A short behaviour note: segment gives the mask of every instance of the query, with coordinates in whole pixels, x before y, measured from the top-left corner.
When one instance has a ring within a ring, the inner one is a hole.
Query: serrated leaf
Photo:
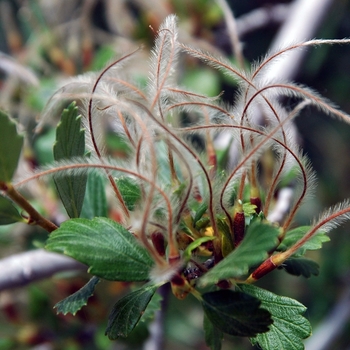
[[[270,327],[270,331],[266,333],[257,335],[257,336],[251,339],[253,345],[258,344],[264,350],[304,350],[303,338],[304,339],[311,335],[311,326],[308,320],[301,315],[306,311],[306,307],[297,301],[283,296],[276,295],[266,290],[250,285],[240,285],[240,289],[249,294],[261,300],[261,306],[270,312],[274,322]]]
[[[19,159],[23,144],[23,136],[18,134],[16,125],[15,121],[10,118],[6,113],[0,110],[0,181],[5,182],[9,182],[11,181],[18,164]]]
[[[139,243],[132,234],[121,225],[107,218],[95,218],[91,220],[79,218],[80,219],[72,219],[62,223],[60,227],[51,234],[47,242],[46,249],[56,252],[65,254],[89,266],[88,272],[99,277],[109,280],[128,281],[143,281],[148,279],[150,270],[153,266],[153,262],[147,250],[142,246]]]
[[[127,177],[123,176],[117,178],[116,181],[117,186],[120,192],[127,207],[130,211],[134,210],[135,206],[137,203],[141,198],[141,189],[139,185],[133,180]]]
[[[293,257],[288,259],[280,266],[284,269],[289,273],[293,275],[298,276],[302,275],[303,277],[308,278],[312,276],[310,275],[314,275],[317,276],[319,273],[319,265],[315,262],[312,260],[305,258]]]
[[[268,256],[268,252],[276,246],[278,242],[278,236],[279,232],[277,228],[256,220],[248,228],[245,236],[243,240],[235,250],[228,255],[202,277],[199,280],[199,285],[204,286],[210,284],[214,284],[221,280],[241,277],[247,274],[250,268],[259,264],[265,260]]]
[[[205,341],[207,346],[212,350],[221,350],[222,345],[223,333],[218,328],[217,329],[204,313],[203,326],[203,327],[205,334]]]
[[[103,178],[97,173],[92,172],[88,176],[84,201],[80,217],[87,218],[91,219],[95,217],[106,217],[108,213],[107,212],[107,202],[105,190],[105,183]]]
[[[78,116],[78,109],[73,101],[65,111],[63,111],[60,122],[57,127],[56,132],[56,141],[53,150],[54,158],[56,161],[75,157],[84,156],[85,148],[85,136],[84,129],[81,128],[81,116]],[[83,204],[87,178],[87,174],[63,175],[54,175],[54,181],[63,204],[68,214],[72,218],[76,218],[80,216],[81,209]]]
[[[256,214],[256,210],[257,206],[254,204],[249,203],[251,202],[247,202],[243,204],[243,209],[244,215],[249,217],[250,216],[254,214]]]
[[[101,280],[99,278],[94,276],[80,289],[78,291],[59,302],[53,307],[57,309],[57,313],[61,313],[65,315],[68,313],[75,315],[82,307],[86,305],[89,298],[93,295],[96,284]]]
[[[272,322],[269,311],[260,308],[261,303],[259,299],[243,292],[228,290],[219,290],[212,292],[206,293],[202,295],[203,300],[202,304],[204,311],[210,322],[214,324],[216,328],[225,333],[236,336],[246,336],[253,337],[260,333],[267,332]]]
[[[110,314],[105,334],[112,340],[118,339],[120,337],[126,338],[131,331],[135,328],[157,289],[160,285],[147,285],[135,291],[130,293],[118,301],[114,306]]]
[[[16,208],[15,208],[10,200],[0,195],[0,225],[6,225],[14,223],[23,221],[23,219]]]
[[[282,250],[286,250],[296,243],[299,240],[313,227],[309,226],[301,226],[287,232],[283,240],[278,248]],[[316,250],[322,248],[322,244],[326,242],[330,241],[330,239],[324,231],[319,231],[314,235],[298,250],[297,255],[303,255],[306,250]]]
[[[151,299],[147,307],[142,315],[142,317],[140,320],[140,322],[146,322],[154,318],[155,313],[161,309],[161,303],[163,299],[161,295],[159,293],[155,293]]]
[[[209,236],[205,236],[200,238],[199,238],[189,244],[184,252],[183,257],[185,261],[189,261],[191,259],[192,253],[193,251],[199,247],[204,243],[214,240],[217,237]]]

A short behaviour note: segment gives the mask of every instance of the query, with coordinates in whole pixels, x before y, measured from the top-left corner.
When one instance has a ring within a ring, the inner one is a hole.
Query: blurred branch
[[[42,249],[37,250],[31,251],[10,256],[1,260],[0,261],[0,291],[7,289],[23,286],[38,280],[50,277],[59,272],[68,271],[86,271],[88,267],[68,257],[54,253],[48,252]]]
[[[143,350],[160,350],[164,349],[164,329],[165,315],[167,310],[168,302],[170,294],[170,284],[168,283],[161,286],[158,291],[162,298],[160,308],[155,314],[154,319],[149,328],[150,335],[143,347]]]
[[[255,10],[248,14],[239,18],[236,23],[239,37],[243,35],[242,29],[245,25],[251,30],[255,21],[255,29],[265,24],[271,15],[275,18],[279,17],[279,21],[286,17],[286,18],[270,47],[270,51],[278,51],[281,47],[285,47],[290,44],[307,40],[313,37],[317,29],[321,24],[333,0],[296,0],[290,5],[286,5],[282,8],[275,6],[268,8],[262,8]],[[269,69],[267,79],[292,80],[295,76],[300,67],[305,51],[301,50],[293,50],[279,60],[274,60],[273,69]],[[269,220],[276,222],[280,222],[290,206],[293,196],[290,188],[285,188],[279,195],[274,210],[269,215]],[[253,114],[255,124],[263,124],[263,114],[259,111],[255,111]],[[234,157],[237,149],[237,142],[232,142],[230,149],[230,163]],[[291,136],[297,143],[298,139],[298,134],[295,127],[291,126],[290,131]],[[231,142],[230,138],[226,138],[227,145]]]
[[[17,53],[21,50],[22,44],[22,38],[15,21],[15,15],[9,1],[0,1],[0,17],[1,25],[5,33],[6,39],[6,43],[10,52],[13,53]]]
[[[227,3],[226,0],[216,0],[223,12],[226,24],[229,37],[230,37],[231,43],[232,48],[238,64],[240,68],[244,69],[244,59],[242,51],[242,47],[241,43],[239,39],[239,36],[237,28],[237,23],[233,13],[231,9]]]
[[[295,0],[289,8],[289,14],[276,36],[273,42],[270,46],[270,51],[277,52],[282,48],[294,43],[301,42],[312,38],[323,20],[330,5],[333,0]],[[293,80],[301,66],[301,64],[305,54],[304,50],[297,49],[290,52],[278,60],[274,60],[273,67],[267,74],[267,79],[289,80]],[[294,197],[292,188],[287,187],[280,190],[277,200],[273,209],[268,215],[268,219],[273,222],[281,222],[290,208]],[[291,123],[289,132],[291,137],[297,145],[299,141],[298,132],[295,125]],[[263,114],[258,112],[254,114],[255,123],[259,124],[263,123]]]
[[[281,223],[287,214],[291,206],[291,203],[293,199],[293,194],[294,190],[293,189],[289,187],[284,187],[286,188],[283,188],[278,192],[277,199],[272,211],[268,214],[267,219],[272,222],[277,223]]]
[[[312,337],[308,339],[305,343],[305,350],[320,350],[333,349],[334,343],[332,346],[332,343],[343,330],[347,323],[350,318],[350,286],[346,288],[339,300],[328,315],[324,319],[314,331]]]
[[[116,1],[114,0],[104,0],[105,5],[106,9],[105,13],[106,19],[108,26],[112,33],[120,35],[126,37],[130,37],[135,29],[136,23],[137,21],[130,11],[128,9],[128,5],[127,1],[123,0]],[[118,19],[116,22],[116,17]]]
[[[160,24],[166,17],[172,13],[172,7],[169,0],[161,0],[163,1],[155,0],[150,0],[146,1],[142,0],[133,0],[132,2],[139,7],[144,16],[153,22],[151,24],[154,28],[158,28]]]
[[[278,5],[262,7],[253,10],[248,13],[241,16],[236,20],[237,30],[239,36],[241,37],[249,33],[257,30],[273,23],[280,23],[285,21],[289,14],[291,5],[287,4],[276,4]]]
[[[281,27],[270,47],[270,51],[278,51],[283,47],[297,42],[301,42],[312,38],[321,24],[333,0],[295,0],[290,7],[290,12],[284,23]],[[301,66],[301,64],[305,54],[305,50],[296,49],[289,52],[279,60],[274,60],[273,69],[269,69],[268,78],[271,79],[278,78],[278,80],[293,80]],[[284,208],[288,207],[288,198],[290,203],[294,197],[290,195],[280,195],[274,210],[269,216],[273,220],[279,220],[283,212]],[[291,137],[298,143],[299,139],[296,127],[292,124],[290,130]]]
[[[14,59],[4,53],[0,52],[0,70],[6,73],[8,76],[17,78],[19,81],[35,87],[39,85],[39,80],[33,71],[29,68],[19,63]]]
[[[312,39],[323,20],[333,0],[295,0],[290,9],[290,12],[288,17],[279,31],[270,48],[272,51],[276,51],[290,44],[307,40]],[[277,77],[281,80],[289,80],[294,78],[300,66],[305,54],[305,50],[294,50],[280,60],[275,62],[269,76],[271,78]]]

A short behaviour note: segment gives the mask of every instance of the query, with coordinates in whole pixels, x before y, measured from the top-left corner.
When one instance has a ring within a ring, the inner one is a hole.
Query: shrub
[[[292,50],[314,45],[346,43],[350,40],[313,40],[291,46],[270,54],[248,71],[238,69],[227,60],[185,45],[177,40],[176,16],[169,16],[159,30],[151,56],[148,85],[143,90],[124,76],[123,67],[139,53],[133,52],[112,63],[95,77],[90,74],[71,81],[51,98],[39,126],[43,126],[62,104],[74,100],[63,112],[57,128],[53,163],[16,182],[12,182],[23,144],[23,136],[17,133],[15,124],[5,113],[1,113],[0,150],[1,225],[20,221],[40,226],[50,233],[45,246],[47,250],[67,255],[88,266],[88,271],[93,277],[82,289],[57,304],[57,312],[75,314],[87,301],[100,279],[115,281],[135,282],[136,288],[116,302],[110,313],[106,333],[111,340],[128,336],[142,318],[157,310],[160,299],[153,297],[158,289],[169,283],[176,298],[183,299],[191,293],[203,307],[205,339],[211,349],[220,349],[224,334],[246,337],[264,349],[303,349],[302,340],[311,334],[310,324],[303,314],[306,308],[296,300],[276,295],[253,284],[278,267],[294,275],[308,277],[318,274],[318,263],[304,257],[306,251],[319,249],[328,239],[328,232],[349,218],[350,206],[348,200],[329,209],[310,226],[292,227],[293,219],[307,196],[314,189],[315,177],[307,160],[292,134],[293,121],[306,106],[313,106],[346,122],[349,117],[310,89],[293,83],[269,79],[266,73],[276,59]],[[178,57],[183,54],[193,56],[233,77],[239,86],[239,93],[232,105],[226,105],[217,97],[208,97],[177,85]],[[38,212],[17,190],[47,176],[52,179],[69,218],[59,225]],[[292,96],[296,102],[292,108],[283,108],[284,96]],[[224,136],[230,140],[222,150],[217,144]],[[118,145],[111,154],[110,140]],[[26,212],[20,215],[13,203]]]

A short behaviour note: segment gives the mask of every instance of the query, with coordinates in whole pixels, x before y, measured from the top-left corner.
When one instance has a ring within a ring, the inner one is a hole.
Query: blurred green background
[[[156,0],[142,1],[86,0],[54,0],[48,1],[0,0],[0,107],[8,111],[26,127],[34,152],[28,155],[34,166],[50,160],[54,131],[49,128],[39,136],[31,134],[37,117],[43,109],[50,96],[64,80],[70,76],[98,70],[114,58],[130,52],[141,44],[145,45],[145,53],[151,48],[154,37],[154,31],[168,14],[175,13],[179,16],[180,39],[192,45],[211,50],[218,50],[234,60],[221,9],[214,0]],[[57,316],[52,308],[54,304],[79,288],[87,281],[88,276],[61,276],[21,288],[0,293],[0,349],[69,349],[139,349],[148,335],[146,324],[141,324],[128,341],[110,342],[104,335],[109,308],[127,287],[120,283],[101,282],[96,294],[77,316]],[[314,197],[309,199],[297,218],[300,224],[307,224],[325,208],[350,196],[350,127],[310,108],[296,120],[302,146],[309,157],[318,177],[318,186]],[[350,224],[332,231],[330,242],[311,256],[320,264],[320,276],[307,279],[290,276],[281,271],[276,271],[258,283],[277,293],[297,299],[308,307],[307,316],[315,329],[334,307],[342,294],[350,288]],[[309,50],[294,80],[311,87],[332,101],[345,111],[350,114],[350,46],[324,46]],[[207,349],[203,339],[201,311],[191,298],[182,303],[170,298],[165,326],[168,341],[166,349]],[[236,88],[233,82],[196,60],[187,58],[181,61],[180,75],[181,83],[199,92],[215,95],[224,90],[224,98],[231,102]],[[0,253],[2,257],[34,248],[45,240],[45,234],[36,228],[0,227]],[[241,28],[244,55],[248,65],[266,53],[280,26],[278,22],[271,19],[257,29]],[[342,38],[350,36],[350,2],[343,0],[335,0],[314,36],[318,38]],[[238,19],[260,8],[273,12],[281,4],[287,6],[289,1],[236,0],[228,2]],[[348,319],[329,349],[350,349],[350,323]],[[244,339],[226,337],[222,349],[251,349],[249,342]],[[147,77],[147,53],[134,69],[141,84]],[[16,62],[16,66],[5,65],[11,56]]]

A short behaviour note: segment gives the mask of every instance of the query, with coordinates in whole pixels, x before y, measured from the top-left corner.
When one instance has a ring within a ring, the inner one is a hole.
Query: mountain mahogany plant
[[[292,135],[293,120],[305,106],[311,105],[346,122],[350,118],[310,89],[292,83],[268,79],[268,71],[274,61],[290,51],[302,47],[323,44],[346,43],[350,40],[314,40],[294,45],[271,54],[245,72],[225,60],[178,42],[175,16],[169,16],[159,30],[151,56],[148,85],[143,90],[126,78],[122,66],[138,52],[129,54],[112,63],[96,76],[82,76],[63,87],[52,98],[43,117],[42,124],[54,113],[63,101],[74,100],[63,112],[56,130],[56,141],[53,148],[55,162],[19,180],[13,180],[23,143],[23,136],[17,132],[16,123],[4,113],[0,113],[0,223],[5,224],[21,221],[33,225],[39,225],[49,233],[45,249],[67,255],[87,265],[92,278],[82,289],[57,304],[57,312],[74,314],[86,304],[99,280],[137,282],[131,292],[117,301],[110,313],[106,334],[111,339],[127,337],[144,316],[157,309],[158,298],[153,297],[158,288],[169,282],[175,298],[183,299],[191,293],[203,307],[205,340],[211,349],[220,349],[224,334],[246,337],[263,349],[303,349],[303,340],[311,334],[310,324],[303,316],[306,308],[296,301],[255,286],[255,282],[279,267],[292,274],[307,277],[318,274],[318,264],[304,256],[305,251],[319,249],[328,239],[328,231],[350,218],[350,203],[346,201],[328,210],[310,226],[293,227],[293,219],[314,184],[314,174]],[[241,87],[233,105],[225,105],[216,98],[210,98],[175,85],[179,53],[193,56],[233,77]],[[35,209],[19,192],[19,188],[50,176],[69,217],[58,226]],[[291,96],[296,100],[292,109],[284,108],[281,101],[284,96]],[[122,145],[121,150],[115,155],[108,151],[111,140]],[[292,189],[292,198],[286,200],[280,195],[286,186]],[[216,146],[223,136],[231,140],[223,149]],[[290,209],[278,218],[279,206],[287,204]],[[78,115],[77,103],[81,107],[82,115]]]

